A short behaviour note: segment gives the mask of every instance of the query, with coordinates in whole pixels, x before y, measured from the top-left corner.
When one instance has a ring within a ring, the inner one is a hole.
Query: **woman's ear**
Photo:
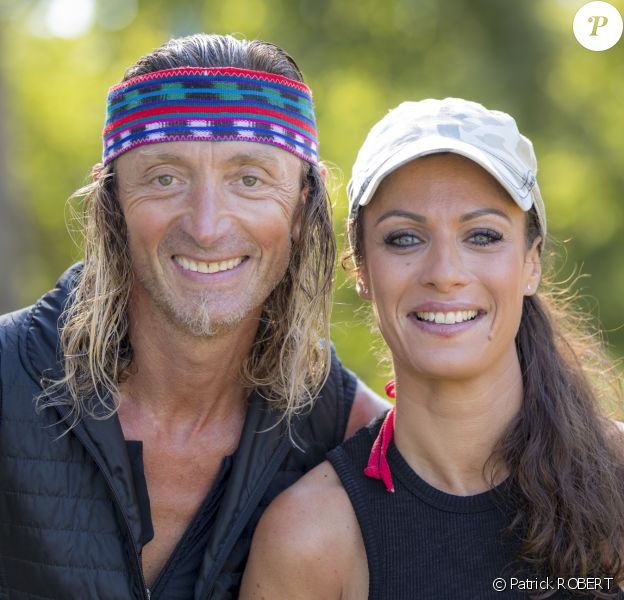
[[[525,262],[524,285],[525,283],[524,295],[527,296],[534,295],[537,291],[541,278],[541,267],[540,246],[542,242],[542,239],[539,235],[533,242],[525,257]]]
[[[356,276],[356,290],[361,299],[367,300],[371,300],[371,295],[369,286],[368,281],[368,277],[366,271],[362,268],[358,268]]]

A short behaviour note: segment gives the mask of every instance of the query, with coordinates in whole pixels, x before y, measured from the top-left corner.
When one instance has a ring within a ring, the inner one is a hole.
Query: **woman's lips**
[[[429,310],[422,310],[414,311],[408,314],[409,320],[421,330],[431,334],[443,337],[449,337],[465,331],[477,325],[485,316],[485,312],[472,308],[470,309],[437,311]]]

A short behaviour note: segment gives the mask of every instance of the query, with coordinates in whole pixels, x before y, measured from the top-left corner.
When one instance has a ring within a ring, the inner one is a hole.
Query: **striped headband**
[[[107,99],[107,113],[103,137],[103,163],[107,164],[124,152],[141,145],[161,142],[191,140],[221,141],[226,140],[251,141],[277,146],[313,164],[318,163],[318,144],[311,92],[305,84],[279,75],[231,67],[207,68],[182,67],[158,71],[135,77],[111,87]]]

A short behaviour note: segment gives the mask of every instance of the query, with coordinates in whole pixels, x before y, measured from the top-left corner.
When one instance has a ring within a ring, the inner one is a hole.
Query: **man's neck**
[[[183,428],[190,434],[202,429],[208,421],[225,421],[233,414],[239,414],[248,392],[240,380],[241,365],[250,352],[257,332],[258,320],[256,316],[242,321],[233,328],[213,336],[194,336],[154,312],[147,310],[133,310],[131,314],[130,338],[133,352],[129,376],[120,386],[120,413],[136,416],[140,414],[154,422],[168,423],[172,428]]]

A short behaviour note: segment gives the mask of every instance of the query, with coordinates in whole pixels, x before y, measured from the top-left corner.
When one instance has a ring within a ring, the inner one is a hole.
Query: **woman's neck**
[[[419,476],[436,488],[454,495],[473,495],[484,491],[501,482],[508,474],[503,464],[494,464],[484,474],[484,468],[496,445],[521,407],[523,387],[519,363],[517,359],[505,362],[503,366],[470,380],[454,381],[432,380],[395,365],[397,385],[396,390],[397,396],[395,442],[403,457]]]

